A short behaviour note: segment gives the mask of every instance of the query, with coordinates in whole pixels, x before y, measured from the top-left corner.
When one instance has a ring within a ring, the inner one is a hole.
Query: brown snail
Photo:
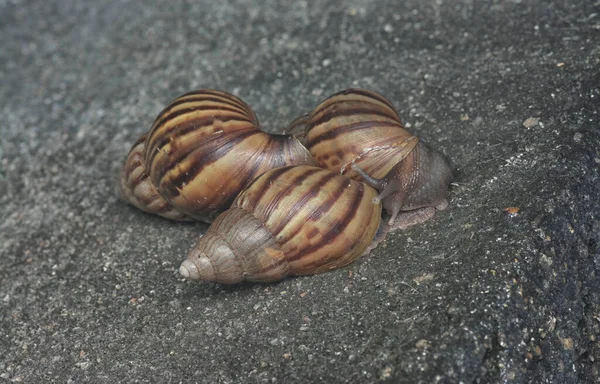
[[[256,177],[268,170],[288,165],[314,164],[309,153],[293,135],[272,135],[259,130],[259,122],[251,108],[236,96],[218,90],[198,90],[178,97],[159,114],[148,133],[139,138],[131,150],[121,172],[119,187],[122,198],[142,210],[176,220],[198,220],[210,222],[221,212],[229,206],[238,193]]]
[[[434,215],[436,209],[441,210],[447,207],[446,193],[451,177],[451,168],[442,156],[404,129],[397,113],[389,101],[377,93],[360,89],[347,89],[331,96],[324,100],[309,114],[302,116],[294,121],[288,130],[295,131],[312,155],[318,165],[360,181],[367,183],[379,191],[379,195],[374,198],[375,203],[382,201],[385,209],[390,216],[388,225],[400,228],[427,220]]]
[[[325,169],[311,166],[293,166],[280,168],[266,172],[253,181],[235,200],[229,209],[217,217],[204,236],[200,238],[179,269],[180,274],[187,278],[225,283],[236,283],[244,280],[264,282],[279,280],[288,275],[316,274],[347,265],[362,255],[375,237],[381,219],[381,205],[372,202],[378,193],[370,187]]]

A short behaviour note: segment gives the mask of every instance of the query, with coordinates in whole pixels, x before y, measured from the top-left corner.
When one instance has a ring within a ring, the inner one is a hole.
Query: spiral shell
[[[244,280],[265,282],[278,280],[292,274],[314,274],[324,272],[347,265],[362,255],[373,239],[380,223],[381,206],[371,203],[377,192],[370,187],[324,169],[310,166],[282,167],[269,171],[254,180],[235,200],[230,209],[221,214],[199,240],[180,267],[181,276],[223,283],[236,283]]]
[[[256,177],[268,170],[288,165],[314,164],[309,152],[292,135],[272,135],[258,130],[259,122],[251,108],[236,96],[217,90],[201,90],[185,94],[176,99],[159,114],[149,132],[140,138],[133,147],[121,172],[120,184],[121,196],[135,206],[143,210],[176,220],[188,220],[193,219],[210,222],[221,212],[229,206],[237,194]]]
[[[390,102],[377,93],[361,89],[347,89],[329,97],[319,104],[312,112],[297,119],[288,128],[295,132],[310,151],[318,165],[356,180],[365,182],[380,192],[373,202],[382,201],[385,209],[390,216],[388,224],[393,225],[399,213],[419,209],[423,209],[420,215],[423,221],[433,216],[436,209],[445,209],[447,202],[445,195],[451,178],[451,170],[445,159],[403,128],[400,118]],[[413,214],[411,221],[418,222]]]
[[[403,128],[397,113],[389,101],[376,93],[360,89],[349,89],[333,95],[322,102],[313,110],[308,119],[306,130],[305,144],[319,166],[338,172],[358,181],[364,180],[351,166],[355,165],[374,178],[382,178],[417,145],[418,139]]]

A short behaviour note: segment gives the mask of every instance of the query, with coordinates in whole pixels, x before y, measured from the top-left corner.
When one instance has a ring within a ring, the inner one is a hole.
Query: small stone
[[[510,217],[514,217],[517,216],[520,210],[520,208],[516,207],[507,207],[503,209]]]
[[[381,376],[382,379],[386,379],[390,377],[391,377],[392,371],[393,371],[391,367],[388,366],[383,369]]]
[[[523,122],[523,126],[529,129],[530,128],[537,126],[539,123],[540,118],[530,117]]]
[[[573,339],[571,338],[559,338],[565,350],[572,350],[573,348]]]
[[[427,273],[420,276],[413,278],[413,281],[418,285],[421,283],[433,280],[435,276],[435,275],[431,273]]]

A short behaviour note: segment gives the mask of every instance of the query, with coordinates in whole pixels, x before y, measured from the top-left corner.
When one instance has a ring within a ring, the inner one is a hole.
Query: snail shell
[[[314,274],[324,272],[347,265],[362,255],[374,238],[380,223],[381,206],[371,203],[378,193],[368,186],[327,170],[311,166],[296,166],[276,169],[265,173],[252,182],[235,200],[230,209],[221,214],[212,224],[205,235],[201,237],[179,269],[181,275],[188,278],[225,283],[236,283],[244,280],[266,282],[278,280],[292,274]]]
[[[210,222],[221,212],[228,207],[237,194],[256,177],[268,170],[288,165],[314,164],[311,156],[298,140],[291,135],[272,135],[258,130],[259,122],[251,108],[236,96],[218,90],[198,90],[178,97],[159,114],[149,132],[141,137],[134,145],[121,172],[120,183],[120,193],[124,199],[142,210],[176,220],[197,220]]]
[[[366,182],[380,192],[373,202],[383,201],[383,205],[390,216],[389,225],[393,225],[399,212],[426,209],[424,219],[431,217],[436,209],[446,209],[447,201],[445,196],[451,177],[451,169],[445,159],[403,128],[400,118],[390,102],[382,96],[374,92],[360,89],[347,89],[329,97],[322,102],[310,113],[295,120],[288,129],[294,131],[310,151],[318,165],[356,180]]]

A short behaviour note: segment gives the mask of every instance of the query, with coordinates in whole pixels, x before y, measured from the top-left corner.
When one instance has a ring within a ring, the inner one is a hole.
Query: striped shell
[[[193,219],[210,222],[221,212],[229,206],[237,194],[256,177],[268,170],[288,165],[314,164],[309,152],[292,135],[273,135],[260,131],[258,120],[250,107],[237,97],[221,91],[211,90],[200,90],[183,95],[176,99],[159,114],[149,132],[140,138],[133,147],[121,172],[120,185],[121,196],[136,207],[174,220],[188,220]]]
[[[356,180],[363,181],[362,177],[352,168],[353,164],[358,166],[369,175],[376,178],[382,178],[416,146],[418,139],[403,128],[398,115],[389,101],[377,93],[360,89],[349,89],[333,95],[319,104],[307,118],[305,144],[319,166],[338,172]]]
[[[323,101],[310,113],[295,120],[288,129],[295,132],[309,150],[318,165],[356,180],[365,182],[379,191],[379,195],[374,200],[375,204],[382,201],[386,212],[391,216],[387,224],[394,225],[397,216],[402,212],[421,210],[417,215],[425,220],[433,216],[436,209],[445,209],[447,202],[445,195],[451,178],[451,169],[445,159],[403,128],[398,115],[389,101],[377,93],[360,89],[348,89],[333,95]],[[399,223],[398,228],[405,227],[405,223]],[[410,221],[415,222],[413,213]]]
[[[311,166],[296,166],[271,170],[258,178],[236,198],[231,208],[220,215],[212,224],[205,235],[200,238],[180,268],[181,275],[188,278],[225,283],[236,283],[244,280],[266,282],[278,280],[290,275],[314,274],[324,272],[347,265],[362,255],[374,238],[380,223],[381,206],[371,203],[377,192],[368,186],[327,170]]]

